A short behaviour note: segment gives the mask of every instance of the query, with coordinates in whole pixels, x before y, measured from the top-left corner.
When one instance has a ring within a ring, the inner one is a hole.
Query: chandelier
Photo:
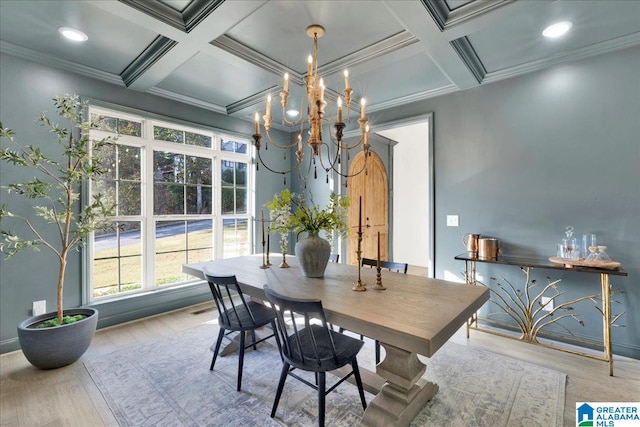
[[[325,171],[327,183],[329,172],[333,171],[345,178],[345,187],[348,178],[358,175],[366,170],[366,160],[370,154],[370,145],[368,139],[369,127],[367,123],[364,97],[360,103],[360,115],[358,119],[361,134],[358,140],[350,145],[343,142],[343,131],[346,126],[344,119],[344,108],[346,108],[346,123],[350,122],[350,113],[352,97],[352,90],[350,86],[348,71],[344,70],[344,103],[341,95],[334,96],[327,91],[323,81],[318,72],[318,39],[324,35],[326,29],[319,25],[310,25],[306,30],[307,35],[313,39],[313,54],[308,57],[306,80],[306,95],[301,102],[301,111],[307,111],[306,118],[301,112],[299,119],[290,121],[286,117],[289,89],[289,73],[284,74],[283,89],[280,93],[283,125],[300,127],[296,140],[289,144],[279,144],[270,137],[271,121],[271,94],[267,97],[263,119],[263,125],[267,138],[263,144],[266,151],[269,143],[282,151],[286,161],[287,152],[297,146],[296,155],[296,164],[289,169],[278,170],[266,164],[261,154],[260,113],[255,113],[255,132],[253,136],[258,158],[257,170],[261,164],[271,172],[283,175],[286,186],[286,174],[298,170],[301,178],[305,181],[313,167],[315,179],[318,175],[318,166]],[[346,151],[348,164],[350,151],[361,146],[364,153],[364,161],[361,169],[352,173],[343,173],[340,169],[342,153]],[[301,169],[304,157],[304,149],[303,138],[310,153],[309,166],[305,174]]]

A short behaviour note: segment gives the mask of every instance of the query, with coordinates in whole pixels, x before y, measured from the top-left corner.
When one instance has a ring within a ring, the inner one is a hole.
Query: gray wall
[[[504,253],[545,257],[552,255],[566,225],[573,225],[578,233],[595,232],[601,242],[608,244],[611,257],[621,262],[630,277],[612,277],[612,285],[625,293],[616,296],[615,312],[626,311],[620,322],[627,327],[613,329],[614,353],[639,358],[640,294],[640,174],[640,48],[632,48],[571,63],[563,64],[527,75],[369,115],[371,123],[383,123],[434,112],[436,243],[436,277],[460,276],[463,266],[452,258],[464,250],[460,241],[463,233],[474,232],[500,237]],[[161,98],[135,92],[3,55],[0,77],[0,121],[15,129],[22,141],[42,136],[31,121],[40,111],[51,108],[50,97],[60,93],[75,92],[98,99],[251,135],[251,124]],[[56,270],[53,261],[38,260],[42,273],[33,271],[33,254],[10,262],[0,261],[0,314],[2,351],[15,347],[15,325],[29,315],[32,300],[46,298],[51,308],[54,300],[53,290],[38,283]],[[101,326],[208,298],[204,288],[155,294],[143,303],[125,300],[101,307]],[[538,270],[538,280],[545,281],[546,274],[562,279],[560,286],[567,299],[599,291],[597,275]],[[598,339],[602,331],[599,314],[590,302],[576,307],[586,326],[566,323],[576,336]],[[283,186],[281,177],[270,178],[266,175],[257,178],[257,209]],[[521,285],[522,275],[516,268],[480,266],[480,271],[485,277],[502,275]],[[67,306],[80,305],[80,285],[68,285]],[[460,228],[445,227],[446,214],[460,214]],[[73,261],[70,276],[80,277],[79,257]],[[8,173],[2,168],[0,179],[4,184]]]
[[[41,113],[47,110],[51,118],[58,120],[51,100],[54,96],[66,93],[76,93],[82,96],[221,129],[236,134],[252,135],[253,130],[252,122],[235,119],[206,110],[182,104],[163,98],[130,90],[7,55],[0,55],[0,121],[7,127],[15,130],[17,140],[25,144],[41,145],[46,152],[56,155],[56,151],[50,149],[57,146],[49,133],[32,122]],[[31,315],[32,301],[46,299],[48,312],[54,310],[56,302],[55,285],[58,268],[56,258],[45,249],[38,253],[26,250],[8,261],[0,256],[0,352],[18,349],[16,326]],[[204,301],[210,299],[210,292],[205,285],[174,290],[160,290],[140,298],[129,298],[96,305],[100,313],[99,328]],[[65,292],[65,307],[75,307],[82,304],[81,269],[81,254],[71,253],[67,269]],[[259,212],[260,207],[282,184],[270,174],[262,173],[256,180],[256,207]],[[0,185],[5,185],[20,178],[31,179],[24,171],[3,164],[0,168]],[[29,203],[19,198],[12,198],[4,190],[0,194],[0,203],[11,203],[12,208],[27,215],[32,215],[32,209]],[[274,137],[279,140],[288,139],[288,135],[276,130]],[[282,162],[277,158],[273,162]],[[17,226],[11,225],[15,231]]]
[[[565,226],[572,225],[578,234],[595,232],[600,243],[607,244],[609,256],[621,262],[629,277],[611,277],[612,286],[625,292],[616,296],[613,312],[627,311],[620,321],[625,327],[612,329],[614,353],[640,358],[640,287],[638,283],[640,276],[640,48],[636,47],[546,69],[538,72],[413,104],[372,116],[373,123],[382,123],[434,111],[434,126],[436,242],[436,277],[460,276],[464,266],[453,258],[464,251],[461,241],[462,234],[472,232],[498,237],[506,254],[534,256],[544,258],[555,255],[555,245],[562,237]],[[546,283],[546,275],[562,279],[560,286],[564,302],[586,294],[600,293],[599,275],[582,273],[560,274],[554,270],[535,270],[537,281]],[[564,324],[577,336],[601,340],[601,318],[593,303],[589,302],[575,306],[586,326],[569,321]],[[487,279],[503,275],[515,284],[522,285],[524,276],[516,267],[501,267],[479,263],[479,272]],[[460,214],[460,228],[445,227],[446,214]]]

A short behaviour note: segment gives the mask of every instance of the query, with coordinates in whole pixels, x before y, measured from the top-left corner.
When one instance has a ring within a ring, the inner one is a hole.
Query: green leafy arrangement
[[[275,195],[266,205],[271,215],[270,231],[286,235],[290,232],[298,233],[305,232],[317,235],[320,231],[324,231],[327,239],[331,242],[336,236],[347,237],[349,229],[347,218],[350,198],[331,193],[327,207],[322,209],[311,200],[310,204],[302,195],[285,190]]]
[[[0,224],[20,222],[26,226],[26,236],[21,236],[8,229],[0,228],[0,251],[4,252],[7,259],[27,248],[39,251],[41,246],[48,248],[57,257],[59,264],[57,287],[57,324],[63,324],[63,295],[65,272],[69,252],[83,246],[87,235],[96,230],[109,228],[110,224],[107,217],[114,215],[115,203],[99,194],[94,194],[92,199],[86,205],[81,206],[79,190],[84,181],[98,178],[103,172],[101,165],[93,160],[91,152],[113,143],[113,138],[106,138],[100,141],[91,141],[89,137],[91,123],[83,119],[87,109],[87,102],[80,101],[79,96],[66,94],[53,99],[58,114],[68,122],[68,128],[60,126],[43,114],[35,121],[55,135],[64,157],[59,161],[49,157],[37,146],[19,144],[15,139],[15,133],[0,123],[0,138],[9,142],[9,147],[0,150],[0,160],[14,166],[23,167],[32,171],[34,178],[28,181],[11,183],[1,188],[30,200],[36,215],[44,221],[37,221],[13,213],[7,204],[0,205]],[[52,227],[56,231],[51,238],[46,238],[45,229]]]

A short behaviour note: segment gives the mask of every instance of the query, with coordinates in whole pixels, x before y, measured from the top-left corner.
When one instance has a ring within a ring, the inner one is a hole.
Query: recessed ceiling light
[[[71,40],[80,42],[88,40],[88,36],[83,32],[69,27],[59,27],[58,29],[59,33],[63,35],[65,37]]]
[[[564,21],[553,24],[549,26],[542,32],[543,36],[550,38],[556,38],[562,36],[572,27],[573,23],[568,21]]]
[[[286,111],[286,112],[289,117],[297,117],[299,113],[299,111],[294,109],[290,109]]]

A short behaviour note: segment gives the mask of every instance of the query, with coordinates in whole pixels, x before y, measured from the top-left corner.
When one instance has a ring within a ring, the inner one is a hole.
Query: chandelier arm
[[[265,132],[270,143],[271,143],[278,148],[283,149],[289,149],[293,147],[297,144],[297,141],[294,142],[289,145],[283,145],[279,144],[273,140],[270,136],[270,132]]]
[[[331,155],[328,144],[323,142],[320,146],[319,151],[319,155],[316,157],[319,157],[320,163],[322,168],[327,172],[332,169],[334,169],[334,166],[337,162],[339,154],[339,150],[336,150],[336,152],[334,156],[333,155],[333,160],[330,159]],[[327,152],[327,160],[329,167],[325,166],[322,156],[322,147],[324,146]]]
[[[335,137],[331,132],[329,132],[330,138],[333,144],[341,150],[350,150],[358,147],[363,144],[364,139],[364,137],[365,136],[361,135],[358,141],[353,145],[348,145],[342,142],[343,141],[338,141]]]
[[[293,171],[299,168],[301,162],[297,162],[295,166],[288,170],[279,171],[272,168],[267,165],[262,158],[259,150],[257,151],[258,155],[258,159],[261,165],[271,172],[274,173],[284,175]]]
[[[346,173],[348,174],[344,174],[334,167],[332,167],[332,170],[342,177],[345,178],[351,178],[356,176],[366,170],[367,164],[368,153],[366,154],[365,155],[365,160],[361,169],[358,171],[352,174]]]

